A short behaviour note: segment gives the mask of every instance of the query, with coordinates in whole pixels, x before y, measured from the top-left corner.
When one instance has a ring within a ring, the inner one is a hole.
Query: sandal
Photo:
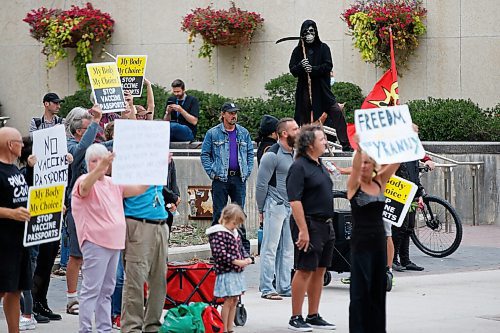
[[[271,294],[261,295],[261,298],[269,300],[282,300],[283,298],[283,297],[276,293],[269,293]]]
[[[60,268],[53,271],[52,275],[53,274],[57,276],[66,276],[66,269],[64,268]]]
[[[79,302],[76,300],[67,304],[66,311],[67,314],[75,315],[79,315]]]

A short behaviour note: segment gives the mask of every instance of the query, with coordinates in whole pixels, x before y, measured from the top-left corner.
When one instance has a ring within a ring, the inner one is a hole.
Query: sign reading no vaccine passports
[[[115,62],[106,62],[104,63],[91,63],[86,65],[88,74],[92,89],[92,92],[96,102],[101,108],[103,113],[117,112],[121,112],[125,111],[125,99],[123,93],[122,86],[117,66]]]
[[[63,125],[57,125],[52,127],[35,131],[32,133],[33,139],[33,153],[36,157],[37,161],[34,166],[34,185],[37,186],[59,183],[67,183],[68,179],[67,143],[65,130]]]
[[[384,209],[382,214],[384,220],[391,223],[397,227],[401,226],[411,205],[418,188],[416,184],[397,176],[392,176],[386,185],[386,188],[384,194],[386,198]]]
[[[413,129],[411,116],[407,105],[396,106],[380,108],[360,109],[355,111],[355,124],[356,132],[359,136],[359,146],[371,157],[379,164],[388,164],[418,160],[424,157],[425,152],[417,133]]]
[[[65,191],[65,184],[50,184],[52,185],[30,187],[28,197],[28,208],[32,217],[25,225],[23,244],[25,247],[43,243],[51,242],[60,239],[63,213],[63,206]]]
[[[122,85],[124,90],[129,90],[133,97],[140,97],[142,94],[143,83],[144,79],[147,60],[147,55],[118,55],[116,61]]]

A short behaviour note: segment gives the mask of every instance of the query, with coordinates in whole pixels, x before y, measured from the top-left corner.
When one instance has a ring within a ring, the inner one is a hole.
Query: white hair
[[[99,143],[95,143],[93,144],[87,148],[85,156],[85,161],[88,167],[89,161],[94,158],[101,158],[107,155],[109,153],[108,152],[107,148],[103,145]]]

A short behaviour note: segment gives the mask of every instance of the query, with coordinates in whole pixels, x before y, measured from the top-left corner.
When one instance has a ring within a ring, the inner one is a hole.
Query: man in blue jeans
[[[197,125],[199,114],[199,101],[193,96],[187,95],[185,92],[185,85],[183,81],[179,79],[175,79],[171,84],[173,96],[168,98],[165,113],[164,120],[170,121],[170,142],[176,142],[193,141],[196,135],[197,129]]]
[[[293,150],[295,138],[299,131],[299,127],[293,118],[283,118],[277,123],[278,142],[271,146],[262,157],[257,176],[256,193],[256,199],[259,212],[259,219],[263,224],[263,238],[261,250],[260,290],[264,299],[275,300],[281,300],[282,296],[291,297],[291,272],[294,261],[294,246],[291,233],[290,222],[291,209],[288,200],[286,185],[286,179],[290,166],[293,162]],[[273,276],[276,276],[276,288],[272,285]]]
[[[238,204],[244,209],[246,193],[246,181],[249,177],[253,168],[254,158],[253,144],[248,130],[237,124],[237,112],[240,111],[239,107],[231,102],[225,102],[221,109],[221,123],[207,131],[203,142],[200,156],[203,167],[212,181],[213,218],[212,225],[217,224],[219,220],[222,209],[226,206],[229,195],[232,203]],[[246,237],[246,228],[242,225],[239,230],[241,234],[244,247],[250,254],[250,243]]]

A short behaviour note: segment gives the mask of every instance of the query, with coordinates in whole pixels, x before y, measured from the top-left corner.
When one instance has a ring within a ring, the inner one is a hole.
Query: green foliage
[[[219,120],[220,114],[220,109],[223,103],[230,99],[228,99],[220,95],[211,93],[206,93],[202,91],[194,90],[190,90],[186,93],[195,97],[199,100],[200,106],[200,115],[198,119],[197,130],[197,139],[202,140],[207,130],[216,125],[221,121]]]
[[[354,112],[356,109],[360,109],[363,102],[365,98],[360,87],[352,83],[346,82],[337,82],[332,86],[332,90],[335,96],[338,103],[345,103],[344,108],[344,112],[347,122],[354,122]]]
[[[64,117],[75,107],[79,107],[90,108],[92,107],[92,103],[90,99],[91,89],[83,89],[75,92],[75,94],[64,97],[64,101],[61,103],[61,107],[59,112],[59,116]]]
[[[171,95],[169,90],[166,88],[157,84],[152,84],[153,93],[155,102],[155,106],[154,117],[155,118],[163,119],[165,113],[166,103],[169,96]],[[134,105],[141,105],[147,108],[147,95],[146,86],[143,86],[142,96],[138,98],[134,98]]]
[[[476,104],[470,100],[438,99],[430,98],[427,100],[416,100],[408,102],[413,121],[419,126],[419,135],[422,141],[496,141],[500,140],[500,123],[497,117],[493,118],[487,116],[483,110]]]
[[[284,102],[294,103],[295,99],[295,93],[297,82],[297,78],[293,77],[293,75],[289,73],[284,73],[276,78],[272,79],[265,84],[265,89],[269,97],[282,99]]]

